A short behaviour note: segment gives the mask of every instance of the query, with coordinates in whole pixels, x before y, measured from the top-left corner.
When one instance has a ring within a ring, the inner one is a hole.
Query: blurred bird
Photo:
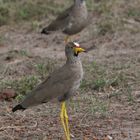
[[[63,127],[65,132],[66,138],[68,140],[70,140],[70,135],[68,123],[68,117],[65,102],[70,96],[74,94],[79,87],[80,85],[80,83],[83,77],[83,70],[81,62],[79,57],[79,53],[84,52],[86,51],[82,48],[81,48],[79,44],[75,42],[70,42],[66,45],[65,49],[66,59],[67,57],[66,63],[59,69],[53,72],[45,81],[40,84],[30,93],[29,93],[21,103],[15,106],[12,110],[14,112],[18,110],[24,110],[30,107],[35,106],[40,104],[45,103],[49,101],[54,98],[58,98],[58,102],[59,101],[62,103],[60,116]]]
[[[88,13],[85,0],[74,0],[74,4],[69,8],[64,11],[53,21],[46,27],[43,29],[41,33],[46,34],[48,34],[52,32],[53,31],[61,30],[64,33],[68,35],[66,37],[65,40],[67,43],[69,40],[69,36],[79,33],[81,30],[85,28],[88,23]]]

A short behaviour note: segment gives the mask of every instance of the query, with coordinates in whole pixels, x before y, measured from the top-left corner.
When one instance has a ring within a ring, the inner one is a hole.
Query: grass
[[[44,80],[49,74],[53,72],[53,70],[58,66],[55,66],[56,62],[49,59],[48,58],[46,62],[46,58],[45,60],[40,60],[39,62],[35,62],[33,65],[33,66],[35,70],[37,75],[38,75],[40,79]]]
[[[23,49],[21,51],[20,49],[18,53],[20,54],[18,55],[25,56],[30,56],[29,52],[27,50]]]
[[[63,2],[59,2],[55,0],[53,1],[48,0],[44,1],[42,0],[38,0],[32,1],[34,0],[23,1],[11,0],[13,1],[5,0],[1,0],[0,3],[0,26],[8,24],[15,24],[22,23],[26,21],[31,23],[31,29],[37,31],[38,31],[42,23],[40,22],[46,19],[52,18],[57,15],[71,4],[73,2],[70,0],[66,1],[65,3]],[[138,4],[134,6],[130,6],[134,4],[130,1],[127,3],[128,7],[123,9],[125,10],[120,11],[121,7],[125,6],[125,1],[109,0],[103,0],[97,1],[91,0],[87,0],[87,6],[89,11],[93,11],[93,13],[98,13],[99,16],[100,14],[100,19],[96,24],[95,28],[97,28],[97,30],[94,29],[97,35],[106,35],[107,33],[112,34],[116,32],[118,30],[120,31],[125,30],[129,30],[124,27],[125,23],[126,22],[122,19],[126,19],[133,18],[139,20],[140,13]],[[133,29],[135,33],[137,31],[137,27],[135,30]]]
[[[10,15],[9,11],[7,6],[5,5],[0,4],[0,26],[6,24]]]
[[[40,26],[41,26],[40,22],[36,20],[32,21],[31,22],[31,30],[36,31],[38,31]]]
[[[88,10],[91,11],[95,10],[94,9],[94,1],[92,0],[88,0],[87,2],[86,0]]]
[[[83,94],[79,97],[82,97],[77,99],[75,96],[75,99],[70,100],[70,102],[68,102],[68,106],[71,108],[72,112],[76,112],[74,114],[77,112],[84,112],[91,115],[95,117],[95,116],[98,117],[106,117],[108,114],[107,113],[109,106],[109,100],[104,101],[97,97],[98,96],[92,95],[83,95]],[[86,107],[85,105],[86,102]]]
[[[30,57],[30,53],[26,50],[24,49],[20,49],[22,50],[11,50],[7,52],[8,53],[3,55],[6,55],[4,59],[6,60],[10,60],[11,62],[11,60],[23,57]]]
[[[7,65],[1,65],[2,70],[1,73],[3,74],[3,70],[5,74],[7,78],[6,79],[4,75],[1,75],[3,77],[1,81],[0,82],[0,91],[6,88],[11,88],[15,90],[17,94],[17,98],[15,99],[20,99],[22,98],[28,93],[39,83],[45,79],[56,67],[56,62],[49,59],[48,58],[40,59],[40,57],[38,58],[34,58],[36,59],[30,60],[28,58],[28,62],[26,59],[27,62],[21,62],[17,64],[15,64],[15,63],[9,66]],[[14,58],[18,56],[18,59],[25,56],[28,57],[29,55],[29,54],[26,50],[22,49],[23,50],[14,51],[10,51],[8,55],[10,59],[11,58]],[[26,67],[30,66],[30,67],[26,73],[22,72],[22,75],[20,74],[15,73],[15,68],[16,66],[16,70],[22,66],[23,65]],[[7,73],[5,73],[5,69],[7,69],[6,72]],[[30,71],[31,69],[31,73]],[[11,74],[12,72],[12,76]],[[28,76],[27,74],[28,72]],[[30,72],[30,76],[29,74]]]
[[[45,1],[41,0],[37,0],[33,1],[32,0],[26,1],[20,1],[12,0],[14,1],[5,0],[7,1],[1,0],[0,9],[0,26],[2,25],[16,23],[30,22],[31,24],[31,29],[36,31],[40,28],[41,24],[41,20],[42,21],[46,19],[52,18],[57,15],[66,8],[72,3],[71,0],[68,0],[68,1],[64,3],[60,2],[47,0]],[[97,2],[96,0],[87,0],[87,6],[89,11],[93,11],[93,13],[97,13],[99,14],[101,18],[100,19],[97,23],[95,28],[97,28],[97,30],[95,30],[97,35],[104,35],[107,33],[113,34],[116,30],[124,30],[124,24],[122,20],[126,15],[129,17],[139,17],[139,8],[133,9],[135,8],[131,7],[119,15],[119,13],[115,13],[117,8],[119,9],[120,6],[123,6],[118,1],[114,0],[102,0]]]
[[[69,7],[69,4],[73,3],[69,0],[68,1],[64,3],[59,2],[52,0],[54,1],[46,0],[47,1],[39,0],[32,0],[24,1],[10,0],[12,1],[6,0],[1,0],[0,3],[0,26],[12,23],[19,23],[23,21],[32,21],[33,25],[33,28],[37,26],[40,21],[48,18],[52,18],[52,16],[56,16],[57,15],[61,12],[66,8]],[[92,0],[88,0],[87,2],[88,8],[89,10],[93,10],[93,6],[92,5],[93,1]]]
[[[129,77],[131,75],[130,70],[131,72],[134,67],[133,65],[125,64],[118,64],[120,65],[115,64],[112,66],[104,65],[100,63],[93,62],[89,64],[85,63],[84,68],[85,70],[84,79],[81,84],[80,89],[80,98],[79,98],[71,103],[71,106],[73,110],[77,111],[79,108],[81,109],[79,110],[84,110],[84,112],[89,112],[89,114],[96,115],[96,117],[106,117],[108,114],[108,110],[110,105],[110,101],[116,102],[117,101],[122,103],[126,102],[130,105],[134,104],[135,100],[134,99],[134,95],[132,94],[135,88],[134,85],[131,85],[130,82],[131,81]],[[83,103],[85,103],[88,105],[84,108],[79,107],[83,106]],[[137,79],[134,80],[137,81]]]
[[[140,9],[139,11],[140,7],[131,7],[129,8],[128,8],[127,12],[127,16],[130,18],[139,19],[140,21]]]
[[[108,0],[110,1],[106,0],[101,0],[101,1],[94,3],[94,10],[98,13],[106,15],[110,15],[109,16],[112,14],[111,11],[112,7],[115,2],[115,0]]]
[[[36,64],[35,67],[37,72],[41,77],[43,80],[46,76],[47,74],[48,76],[48,71],[45,64],[43,63],[38,63],[40,64]]]
[[[16,23],[23,21],[40,21],[42,19],[49,18],[50,15],[55,15],[61,12],[64,8],[64,4],[60,4],[53,1],[48,1],[50,0],[44,1],[43,0],[37,1],[39,0],[31,1],[33,0],[25,1],[18,1],[14,0],[10,1],[6,0],[1,0],[0,3],[0,26],[7,24],[13,23],[17,22]]]
[[[37,77],[33,75],[29,76],[19,78],[21,79],[9,80],[4,80],[0,82],[0,88],[1,90],[5,88],[11,88],[15,90],[17,94],[16,100],[17,99],[22,99],[20,98],[25,96],[23,95],[25,95],[31,91],[37,84],[38,82],[39,84],[39,80],[38,77]]]
[[[84,112],[86,112],[94,116],[99,117],[105,117],[108,115],[108,111],[110,102],[110,98],[113,99],[124,102],[124,100],[132,104],[134,100],[132,93],[132,90],[130,90],[130,85],[129,87],[128,82],[127,71],[125,74],[124,69],[129,68],[125,66],[120,67],[123,69],[115,69],[117,70],[112,69],[115,67],[108,67],[104,65],[96,63],[97,62],[92,62],[92,63],[84,65],[85,73],[84,79],[81,84],[80,89],[80,98],[77,98],[77,100],[69,102],[71,107],[75,112],[79,110],[84,110]],[[88,105],[84,108],[79,108],[82,106],[83,106],[83,103],[85,103]]]
[[[94,37],[96,34],[98,38],[99,35],[105,36],[103,35],[109,34],[113,34],[119,31],[125,31],[123,30],[129,31],[132,33],[136,33],[140,30],[138,30],[139,26],[137,25],[136,27],[135,22],[136,21],[140,21],[140,8],[139,6],[140,4],[137,0],[134,4],[132,1],[128,1],[128,3],[127,3],[123,0],[122,1],[112,0],[103,0],[97,1],[95,0],[93,4],[93,13],[95,13],[99,16],[100,16],[99,20],[96,23],[94,28],[98,29],[96,31],[95,29],[93,30],[97,33],[94,33]],[[129,24],[130,18],[132,22],[131,24],[135,27],[131,28],[131,27]],[[122,8],[123,7],[125,8]]]
[[[114,67],[108,67],[107,69],[107,66],[98,64],[94,62],[87,65],[84,65],[85,70],[86,68],[85,76],[84,80],[83,80],[81,85],[80,88],[82,92],[89,92],[89,91],[94,93],[96,92],[100,92],[114,94],[116,90],[117,91],[120,91],[126,95],[127,92],[128,98],[129,101],[133,100],[131,95],[132,91],[131,86],[129,84],[130,81],[129,76],[130,74],[128,70],[124,70],[129,68],[124,65],[122,64],[121,70],[116,68],[115,70]],[[128,67],[130,68],[132,67]],[[117,92],[116,94],[118,94]]]
[[[5,37],[1,35],[0,36],[0,44],[3,44],[5,40]]]

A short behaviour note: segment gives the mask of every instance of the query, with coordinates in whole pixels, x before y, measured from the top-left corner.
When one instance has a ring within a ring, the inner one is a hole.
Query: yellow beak
[[[74,52],[77,56],[79,54],[77,53],[86,52],[85,49],[78,47],[74,47]]]

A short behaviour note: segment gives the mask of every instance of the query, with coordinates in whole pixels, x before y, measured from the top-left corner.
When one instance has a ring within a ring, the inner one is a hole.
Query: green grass
[[[56,67],[55,66],[55,61],[53,61],[49,59],[48,58],[46,62],[46,60],[41,60],[40,62],[36,62],[33,64],[34,70],[35,68],[36,73],[39,77],[40,79],[44,80],[49,74],[53,72],[53,71]]]
[[[110,92],[111,89],[117,90],[122,89],[127,90],[129,86],[129,82],[128,84],[129,78],[129,71],[124,71],[129,67],[122,66],[122,69],[114,69],[114,67],[108,67],[104,65],[96,64],[95,62],[87,65],[84,65],[84,69],[86,70],[84,80],[82,82],[80,87],[81,91],[85,92],[85,91],[102,92]]]
[[[0,36],[0,44],[3,44],[5,40],[5,37],[1,35]]]
[[[94,1],[92,0],[87,0],[86,3],[87,3],[87,7],[89,11],[93,11],[94,9]]]
[[[37,72],[41,77],[43,80],[48,74],[47,66],[43,63],[38,63],[40,64],[36,64],[35,67],[35,68]]]
[[[61,12],[64,8],[64,4],[59,4],[53,1],[47,1],[40,0],[31,1],[33,0],[25,1],[20,1],[12,0],[10,1],[6,0],[1,0],[0,3],[0,26],[3,25],[13,23],[17,23],[23,21],[41,21],[39,20],[49,18],[50,15],[55,15]]]
[[[18,100],[20,100],[34,88],[39,82],[40,81],[39,78],[33,75],[29,75],[31,76],[24,76],[19,79],[11,80],[4,80],[0,82],[0,90],[7,88],[10,88],[15,90],[17,95],[16,98]]]
[[[36,85],[39,81],[39,80],[36,76],[32,75],[30,76],[24,76],[19,79],[11,80],[5,80],[1,81],[0,86],[1,89],[7,88],[11,88],[15,90],[17,93],[18,94],[22,94],[24,95],[31,91],[34,86],[36,86]]]
[[[85,112],[85,114],[89,114],[95,117],[95,116],[98,117],[105,117],[109,114],[107,113],[109,106],[109,100],[104,100],[104,101],[93,94],[94,95],[89,95],[89,94],[87,95],[82,93],[82,95],[80,92],[80,98],[77,98],[77,96],[73,99],[68,102],[68,106],[71,108],[72,112],[76,112],[74,114],[77,112]]]
[[[135,72],[135,75],[130,72],[134,72],[133,69],[135,69],[134,63],[134,65],[130,65],[128,64],[133,62],[129,62],[125,64],[119,64],[115,63],[114,65],[112,64],[111,66],[109,65],[93,62],[94,63],[85,64],[84,67],[85,72],[84,77],[84,79],[81,84],[80,89],[80,98],[78,98],[78,100],[71,103],[71,107],[76,111],[79,107],[82,111],[84,109],[80,108],[80,107],[82,103],[86,103],[87,104],[86,111],[92,113],[92,115],[98,114],[97,117],[99,114],[99,117],[104,117],[108,115],[108,110],[110,103],[110,101],[116,102],[128,103],[126,104],[131,105],[136,102],[135,101],[134,96],[132,91],[134,91],[136,85],[132,84],[129,83],[134,83],[139,80],[137,78],[130,80],[131,75],[138,78],[138,76]]]
[[[6,24],[10,15],[10,13],[7,6],[5,5],[0,4],[0,26]]]
[[[33,24],[33,28],[39,25],[37,24],[42,21],[40,20],[44,20],[48,18],[52,18],[52,16],[56,16],[57,15],[72,4],[72,1],[70,0],[67,1],[62,3],[54,0],[45,0],[47,1],[41,0],[31,0],[25,1],[11,0],[1,0],[0,3],[0,26],[13,23],[19,23],[23,21],[31,21]],[[87,3],[88,8],[89,10],[93,10],[93,0],[88,0]]]
[[[130,18],[139,19],[140,21],[140,7],[132,7],[128,8],[127,12],[127,16]]]
[[[22,50],[11,50],[6,53],[8,54],[4,54],[5,56],[5,60],[11,60],[24,57],[30,57],[30,53],[26,50],[24,49],[20,49]]]
[[[21,51],[20,49],[18,53],[20,54],[18,55],[25,56],[30,56],[29,52],[27,50],[23,49]]]
[[[11,88],[15,90],[17,94],[17,98],[15,99],[20,99],[22,98],[33,89],[36,85],[42,81],[56,68],[55,66],[56,62],[47,58],[41,59],[37,57],[38,58],[32,59],[34,60],[27,59],[29,60],[25,62],[25,61],[22,62],[17,64],[7,65],[1,65],[1,71],[0,73],[2,74],[0,77],[2,79],[0,82],[0,91],[6,88]],[[8,54],[9,57],[11,58],[29,56],[29,54],[26,50],[22,49],[24,50],[14,51],[10,51]],[[24,74],[24,70],[22,73],[15,72],[19,66],[20,71],[21,65],[23,65],[26,67],[30,66],[29,70],[28,67],[25,72]],[[11,74],[12,72],[12,76]],[[28,76],[27,74],[28,72]],[[30,76],[29,74],[30,72]],[[4,76],[5,75],[7,76]]]

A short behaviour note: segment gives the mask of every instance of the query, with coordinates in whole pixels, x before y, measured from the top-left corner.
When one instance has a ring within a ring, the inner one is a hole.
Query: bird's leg
[[[64,40],[65,42],[66,45],[70,40],[70,36],[68,35],[67,35]]]
[[[66,126],[68,138],[68,140],[70,140],[70,136],[69,125],[68,120],[69,120],[66,108],[66,104],[65,107],[64,112],[65,110],[64,114]]]
[[[62,102],[61,111],[60,115],[62,126],[63,124],[64,131],[66,136],[66,140],[70,140],[70,136],[69,138],[68,134],[65,122],[65,102]]]
[[[79,42],[80,35],[78,34],[77,34],[70,36],[72,38],[70,38],[72,41]]]
[[[62,103],[61,108],[60,119],[61,117],[61,122],[63,126],[65,133],[66,135],[67,132],[65,124],[64,116],[64,112],[65,106],[63,105],[65,105],[63,101]]]

